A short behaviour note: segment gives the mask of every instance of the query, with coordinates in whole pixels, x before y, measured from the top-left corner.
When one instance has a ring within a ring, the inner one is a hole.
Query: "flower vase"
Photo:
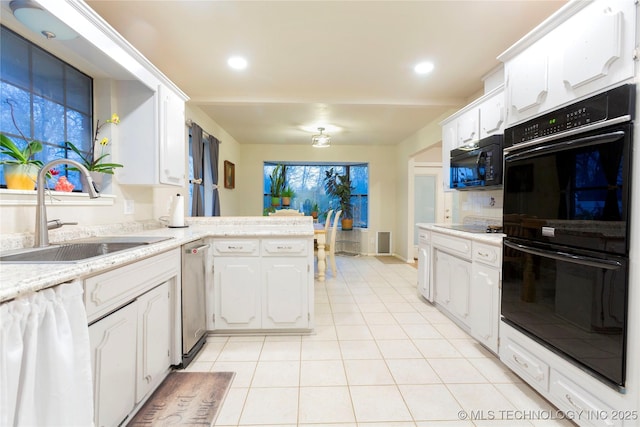
[[[21,190],[34,190],[36,185],[37,175],[39,171],[39,167],[34,164],[4,164],[4,175],[6,184],[8,189]]]

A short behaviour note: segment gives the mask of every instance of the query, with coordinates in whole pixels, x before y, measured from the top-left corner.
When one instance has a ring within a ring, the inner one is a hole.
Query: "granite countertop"
[[[26,263],[22,264],[0,263],[0,302],[12,299],[21,295],[80,278],[96,274],[177,248],[186,243],[205,237],[224,237],[235,238],[258,237],[304,237],[313,238],[314,233],[312,217],[293,217],[198,217],[186,218],[185,223],[190,226],[183,228],[171,228],[163,227],[152,229],[144,229],[140,227],[125,227],[125,233],[104,233],[105,228],[96,228],[99,232],[91,232],[84,228],[77,228],[75,234],[71,231],[73,227],[69,227],[64,235],[64,239],[51,239],[52,242],[59,243],[70,240],[103,235],[155,236],[170,237],[170,239],[159,242],[74,263]],[[15,242],[9,243],[3,242],[2,248],[9,246],[15,250]]]
[[[468,239],[479,242],[494,245],[501,245],[505,234],[501,233],[476,233],[446,228],[449,224],[425,223],[416,224],[419,228],[431,231]]]

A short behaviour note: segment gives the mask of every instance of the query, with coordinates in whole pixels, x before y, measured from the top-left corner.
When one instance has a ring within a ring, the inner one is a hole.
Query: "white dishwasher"
[[[205,306],[206,266],[209,245],[202,240],[198,240],[182,246],[181,256],[182,266],[182,282],[181,286],[182,300],[182,351],[183,351],[181,368],[186,368],[195,357],[206,341],[206,315]]]

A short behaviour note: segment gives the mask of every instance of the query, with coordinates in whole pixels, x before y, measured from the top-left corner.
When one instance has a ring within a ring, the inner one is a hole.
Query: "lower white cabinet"
[[[214,272],[215,329],[260,329],[261,323],[260,302],[261,298],[260,273],[260,257],[230,257],[214,256],[213,265]]]
[[[307,283],[308,269],[308,264],[305,258],[274,257],[262,259],[263,288],[262,303],[262,327],[266,329],[305,329],[309,327],[310,315],[308,309],[309,305],[308,301],[309,295]]]
[[[208,288],[208,307],[212,307],[212,313],[208,317],[208,329],[220,331],[275,330],[305,330],[313,328],[313,238],[305,239],[296,238],[286,239],[269,238],[265,239],[212,239],[211,243],[213,260],[213,289]]]
[[[134,302],[88,327],[91,346],[91,360],[93,369],[94,401],[94,418],[96,427],[119,425],[134,408],[136,395],[136,360],[134,356],[136,352],[137,318],[137,306]]]
[[[431,302],[434,302],[434,293],[431,278],[431,256],[430,233],[429,231],[419,228],[418,233],[418,292],[426,299]]]
[[[471,262],[449,254],[438,249],[435,250],[435,300],[463,323],[468,326],[469,307],[470,299]]]
[[[171,328],[169,283],[165,283],[142,295],[136,300],[138,315],[137,324],[138,332],[137,349],[138,354],[137,361],[136,402],[141,401],[146,395],[160,384],[170,364],[170,334]]]
[[[180,356],[180,335],[175,329],[179,315],[176,311],[180,281],[180,252],[176,249],[85,279],[85,303],[88,318],[94,394],[94,422],[97,427],[120,425],[162,381],[169,372],[172,364],[177,363]]]
[[[454,236],[431,229],[431,244],[430,249],[432,257],[431,264],[434,293],[434,300],[444,313],[454,320],[474,338],[497,355],[499,334],[502,250],[499,239],[479,241],[473,238],[462,238],[459,234]],[[419,287],[424,273],[419,272]],[[424,252],[424,256],[429,263],[428,252]]]
[[[472,336],[487,347],[491,349],[494,353],[498,353],[498,335],[500,311],[500,270],[474,262],[472,268],[472,281],[470,295],[474,308],[471,313],[470,323]]]

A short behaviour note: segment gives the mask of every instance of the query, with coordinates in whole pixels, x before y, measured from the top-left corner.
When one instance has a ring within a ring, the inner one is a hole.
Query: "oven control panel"
[[[528,121],[505,130],[504,141],[504,146],[508,147],[582,127],[623,116],[630,115],[632,120],[634,116],[635,92],[635,85],[627,84],[591,97],[554,111],[537,117]]]

